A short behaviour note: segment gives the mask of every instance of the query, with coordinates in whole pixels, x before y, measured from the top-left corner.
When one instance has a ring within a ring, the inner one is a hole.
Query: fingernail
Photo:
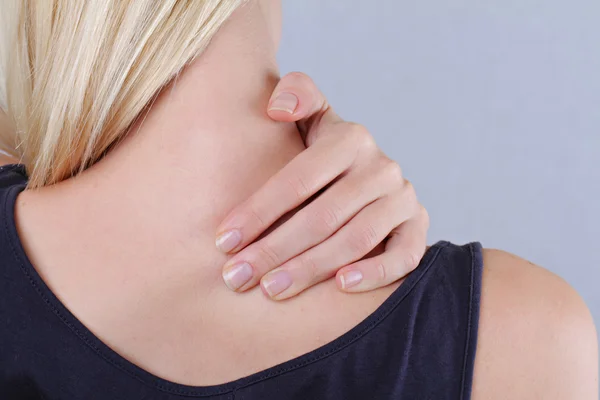
[[[342,289],[347,289],[351,287],[355,286],[361,282],[363,278],[363,274],[359,271],[354,270],[345,273],[340,276],[340,278]]]
[[[216,246],[221,252],[227,253],[231,251],[237,247],[240,243],[242,239],[241,231],[237,230],[231,230],[224,233],[217,237],[216,242]]]
[[[236,291],[245,284],[252,278],[253,274],[253,269],[250,264],[246,262],[242,262],[229,267],[223,271],[223,278],[226,284],[231,290]]]
[[[278,94],[276,98],[272,101],[269,107],[269,110],[272,111],[274,110],[286,112],[292,114],[295,112],[299,102],[298,97],[291,93],[285,92]]]
[[[292,278],[289,272],[285,271],[279,271],[271,273],[264,276],[262,280],[262,286],[266,291],[270,297],[274,297],[278,295],[289,288],[292,284]]]

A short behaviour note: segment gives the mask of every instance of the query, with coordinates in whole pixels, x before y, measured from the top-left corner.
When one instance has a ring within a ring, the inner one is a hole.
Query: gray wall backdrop
[[[403,167],[405,175],[414,182],[418,195],[431,214],[430,243],[444,238],[459,243],[477,240],[487,247],[504,249],[530,260],[562,276],[584,297],[600,329],[600,70],[600,0],[426,0],[283,0],[284,24],[280,61],[283,73],[298,69],[311,75],[343,117],[367,125],[383,149]]]

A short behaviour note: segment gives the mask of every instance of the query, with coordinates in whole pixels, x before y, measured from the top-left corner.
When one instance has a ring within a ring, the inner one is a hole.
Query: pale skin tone
[[[268,1],[235,14],[204,55],[192,64],[171,87],[166,90],[143,122],[124,143],[82,176],[39,191],[24,192],[18,199],[17,216],[21,238],[34,265],[54,292],[87,327],[118,352],[155,375],[189,385],[210,385],[230,381],[298,356],[330,341],[349,330],[377,308],[400,283],[368,292],[349,295],[338,290],[339,280],[328,280],[285,302],[269,301],[257,288],[242,294],[231,292],[222,282],[222,268],[232,259],[215,248],[215,232],[221,232],[228,215],[306,148],[294,125],[273,122],[264,112],[275,87],[277,72],[273,59],[278,38],[276,3]],[[578,295],[560,278],[523,260],[500,251],[485,250],[481,316],[474,382],[473,399],[597,399],[598,367],[596,335],[591,316]],[[291,81],[289,88],[309,110],[318,109],[323,100],[311,83]]]

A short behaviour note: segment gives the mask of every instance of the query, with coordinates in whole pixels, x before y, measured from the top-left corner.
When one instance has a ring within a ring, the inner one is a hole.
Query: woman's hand
[[[230,289],[243,292],[260,282],[265,295],[276,300],[292,297],[304,290],[337,274],[337,286],[345,292],[363,292],[385,286],[402,278],[416,267],[424,254],[429,223],[427,211],[418,203],[413,186],[403,178],[400,167],[378,148],[373,138],[363,126],[343,121],[332,109],[309,77],[300,73],[291,73],[284,77],[277,86],[269,104],[269,116],[276,121],[297,122],[307,148],[274,176],[246,201],[232,211],[218,229],[217,247],[227,253],[237,253],[224,265],[223,278]],[[262,234],[277,220],[300,205],[304,206],[278,228],[255,241]],[[385,251],[363,259],[384,241]],[[326,187],[317,197],[313,196]]]

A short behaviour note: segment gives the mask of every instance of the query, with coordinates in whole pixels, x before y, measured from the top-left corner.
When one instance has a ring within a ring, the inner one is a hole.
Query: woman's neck
[[[184,70],[160,95],[145,116],[133,127],[125,140],[102,160],[78,177],[44,189],[21,195],[20,207],[29,203],[37,209],[31,212],[51,226],[64,228],[47,240],[59,248],[64,247],[64,240],[75,235],[89,251],[88,256],[105,258],[114,253],[121,260],[148,255],[148,261],[176,259],[183,263],[192,262],[197,265],[207,259],[224,261],[214,247],[216,228],[229,211],[244,200],[303,149],[303,144],[295,126],[273,122],[266,113],[268,99],[278,80],[274,43],[267,24],[261,21],[260,6],[246,6],[237,12],[216,36],[206,52]]]

